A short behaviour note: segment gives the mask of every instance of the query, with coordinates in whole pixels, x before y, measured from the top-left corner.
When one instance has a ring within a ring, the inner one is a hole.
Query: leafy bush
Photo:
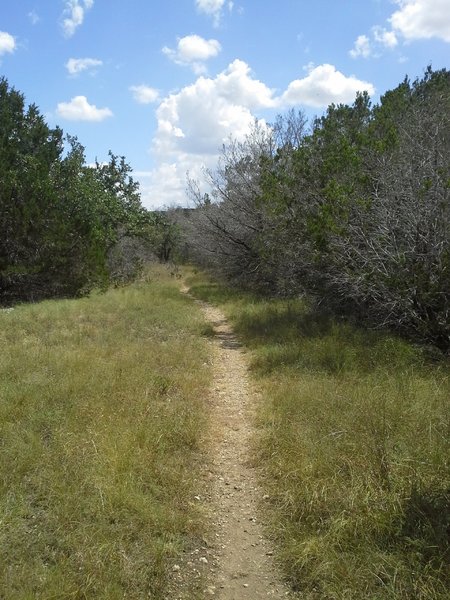
[[[110,152],[108,164],[86,165],[83,146],[73,137],[64,138],[62,130],[49,128],[35,104],[26,107],[23,95],[10,87],[5,79],[0,79],[0,163],[2,175],[0,183],[0,303],[60,295],[65,296],[83,293],[95,286],[104,287],[110,280],[122,280],[133,275],[141,260],[153,255],[153,240],[157,226],[156,216],[142,208],[137,184],[130,175],[130,167],[123,157],[119,157]],[[64,153],[64,140],[68,149]]]
[[[367,94],[358,95],[353,105],[331,105],[324,116],[315,120],[311,131],[307,132],[303,115],[292,112],[278,120],[271,129],[258,124],[244,141],[231,143],[225,150],[216,172],[206,173],[211,195],[204,195],[194,181],[189,188],[199,207],[186,218],[185,234],[191,245],[194,259],[210,267],[230,281],[271,294],[293,296],[307,291],[324,307],[338,313],[350,314],[375,326],[394,328],[448,352],[450,345],[450,160],[450,73],[445,70],[433,72],[429,67],[422,79],[411,83],[408,79],[381,98],[380,104],[372,107]]]

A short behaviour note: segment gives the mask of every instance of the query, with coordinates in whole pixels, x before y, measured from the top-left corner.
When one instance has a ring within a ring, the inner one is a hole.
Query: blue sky
[[[429,63],[436,69],[450,66],[450,0],[209,0],[0,0],[0,74],[25,95],[27,101],[36,103],[50,125],[60,125],[65,132],[76,135],[85,147],[87,162],[106,160],[108,149],[127,158],[141,187],[143,204],[149,208],[185,203],[186,172],[197,178],[204,167],[215,166],[222,144],[231,136],[243,137],[255,117],[269,122],[291,107],[303,109],[308,117],[321,114],[330,102],[352,102],[357,90],[367,90],[376,102],[385,91],[396,86],[407,75],[415,79]]]

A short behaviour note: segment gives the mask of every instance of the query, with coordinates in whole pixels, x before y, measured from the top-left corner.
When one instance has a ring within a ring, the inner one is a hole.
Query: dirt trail
[[[246,356],[222,312],[209,304],[197,301],[200,305],[207,321],[214,327],[215,335],[211,343],[214,378],[210,400],[211,411],[210,486],[210,498],[204,499],[207,513],[212,521],[215,541],[207,553],[207,558],[200,557],[199,561],[208,561],[210,572],[208,587],[204,591],[206,597],[214,597],[223,600],[255,600],[271,598],[286,598],[289,594],[277,575],[273,565],[272,550],[264,537],[257,506],[264,500],[263,492],[258,486],[255,473],[250,463],[249,446],[253,433],[253,411],[257,396],[249,381]]]

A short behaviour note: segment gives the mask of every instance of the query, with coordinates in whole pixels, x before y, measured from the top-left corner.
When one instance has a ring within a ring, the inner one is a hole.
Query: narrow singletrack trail
[[[213,327],[215,334],[211,341],[212,363],[214,375],[210,399],[211,437],[209,452],[209,497],[204,500],[206,512],[211,521],[214,538],[213,548],[208,552],[211,566],[204,597],[214,597],[223,600],[253,600],[288,597],[289,593],[280,580],[273,563],[273,553],[269,543],[265,538],[259,516],[258,506],[265,500],[264,493],[258,485],[255,470],[251,465],[250,446],[254,433],[253,424],[255,404],[259,398],[249,380],[246,355],[222,312],[218,308],[197,300],[207,320]],[[188,293],[188,288],[182,288],[183,293]]]

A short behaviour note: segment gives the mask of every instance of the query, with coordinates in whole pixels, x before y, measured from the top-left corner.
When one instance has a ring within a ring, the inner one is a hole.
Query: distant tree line
[[[183,218],[184,237],[194,260],[234,283],[271,294],[291,296],[306,293],[322,307],[340,314],[353,315],[374,326],[392,328],[448,351],[450,346],[450,73],[446,70],[433,71],[429,66],[422,78],[412,82],[408,79],[382,97],[379,104],[372,106],[367,94],[358,94],[352,105],[330,105],[324,116],[317,118],[309,129],[302,113],[292,111],[281,117],[269,128],[256,123],[244,142],[232,141],[224,149],[217,169],[206,173],[208,193],[203,193],[196,181],[189,181],[190,192],[198,207]]]
[[[167,258],[167,252],[162,251],[164,232],[173,227],[163,213],[147,212],[141,204],[138,184],[132,179],[126,159],[109,152],[109,162],[87,166],[83,147],[75,137],[65,136],[59,127],[50,128],[34,104],[26,106],[24,96],[9,85],[3,77],[0,81],[0,304],[56,296],[70,296],[84,293],[95,287],[103,287],[112,282],[127,280],[135,275],[143,261],[154,255]]]

